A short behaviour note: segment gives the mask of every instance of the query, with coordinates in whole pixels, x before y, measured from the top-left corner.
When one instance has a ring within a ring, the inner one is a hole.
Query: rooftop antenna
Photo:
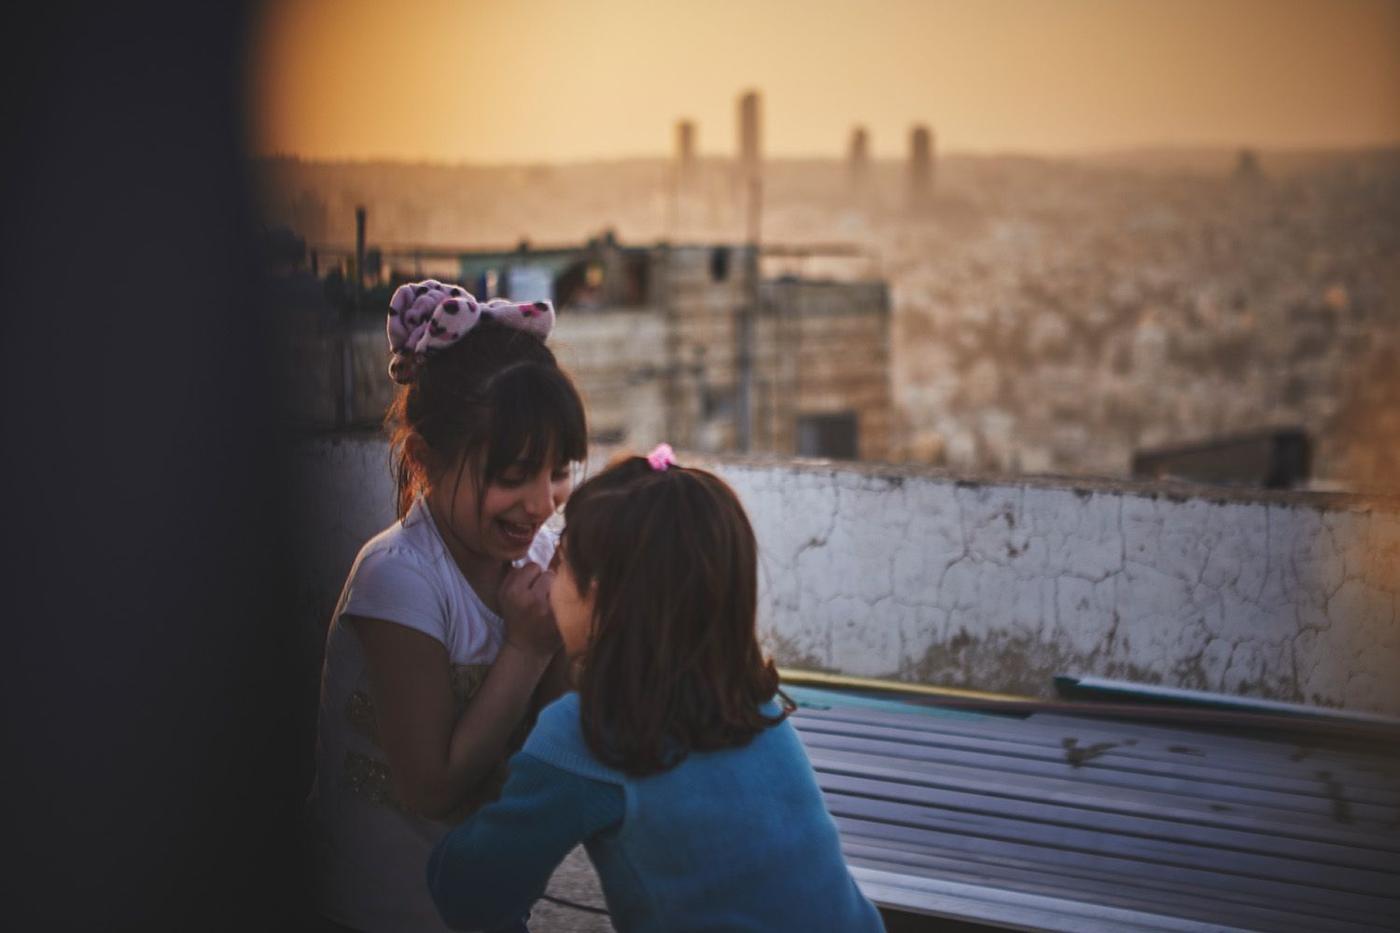
[[[750,405],[753,377],[753,320],[758,304],[759,251],[762,191],[762,175],[760,141],[761,125],[760,97],[757,91],[748,91],[741,96],[739,103],[739,171],[745,202],[745,263],[743,284],[744,294],[736,313],[736,342],[737,368],[735,442],[740,453],[750,451],[752,431]]]

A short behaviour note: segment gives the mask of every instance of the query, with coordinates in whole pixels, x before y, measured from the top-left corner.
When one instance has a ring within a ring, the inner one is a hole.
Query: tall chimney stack
[[[864,126],[856,126],[851,133],[848,155],[848,172],[850,187],[856,191],[862,190],[867,182],[869,170],[869,134]]]
[[[676,156],[678,173],[682,179],[688,178],[694,171],[696,155],[695,151],[696,131],[695,124],[689,120],[681,120],[676,123]]]
[[[761,124],[760,97],[757,91],[748,91],[739,100],[739,159],[738,172],[741,196],[745,205],[745,227],[746,241],[750,244],[757,244],[759,237],[761,202]]]
[[[918,124],[911,130],[910,141],[909,182],[909,199],[911,206],[922,206],[926,204],[932,192],[934,179],[933,150],[934,142],[933,135],[926,125]]]

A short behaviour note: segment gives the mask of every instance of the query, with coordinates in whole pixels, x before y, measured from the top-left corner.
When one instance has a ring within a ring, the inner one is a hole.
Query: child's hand
[[[511,569],[502,581],[498,595],[505,623],[507,643],[536,656],[548,657],[558,650],[562,643],[549,602],[549,595],[554,573],[531,562],[527,562],[520,567]]]

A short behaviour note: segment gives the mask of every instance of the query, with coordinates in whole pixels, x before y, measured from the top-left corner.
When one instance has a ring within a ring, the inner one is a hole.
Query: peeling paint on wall
[[[1395,714],[1400,712],[1400,680],[1393,675],[1400,651],[1397,587],[1400,583],[1400,515],[1393,506],[1337,497],[1279,494],[1253,496],[1203,488],[1198,499],[1176,487],[1099,483],[1096,488],[1014,480],[980,482],[865,467],[717,463],[713,466],[739,491],[754,518],[762,555],[761,627],[781,664],[809,664],[853,674],[1048,697],[1054,674],[1089,675]]]

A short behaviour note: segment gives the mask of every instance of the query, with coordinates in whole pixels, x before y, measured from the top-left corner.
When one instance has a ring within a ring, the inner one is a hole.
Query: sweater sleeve
[[[620,825],[626,809],[622,786],[566,772],[524,751],[511,758],[509,777],[499,799],[488,805],[441,838],[430,856],[427,870],[429,891],[444,922],[454,929],[493,928],[521,918],[532,903],[542,894],[553,872],[575,846],[586,839]]]

